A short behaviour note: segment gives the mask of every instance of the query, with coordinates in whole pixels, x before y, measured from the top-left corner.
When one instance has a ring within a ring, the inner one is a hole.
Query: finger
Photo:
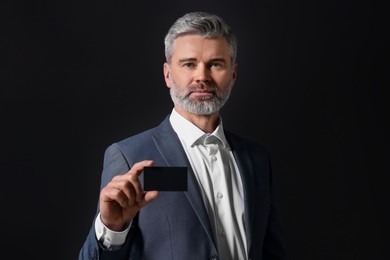
[[[131,182],[136,195],[136,198],[135,198],[138,203],[140,203],[144,195],[144,191],[141,184],[139,180],[139,176],[142,174],[144,167],[149,167],[153,165],[153,161],[151,160],[144,160],[133,165],[129,172],[128,173],[130,182]]]
[[[112,188],[119,190],[122,194],[120,195],[126,197],[128,206],[132,206],[136,203],[140,203],[144,196],[144,191],[138,177],[142,172],[144,167],[149,167],[153,165],[153,160],[145,160],[134,164],[133,166],[126,174],[114,176],[107,186],[107,187]],[[118,199],[118,203],[121,202],[120,206],[123,206],[123,198],[120,202]],[[114,194],[111,196],[115,196],[115,191],[110,191]]]
[[[149,191],[145,193],[142,200],[141,201],[139,205],[140,205],[140,208],[144,207],[146,205],[157,198],[159,193],[157,192],[159,191]]]
[[[120,175],[118,175],[113,178],[111,182],[107,185],[108,187],[113,188],[120,190],[127,199],[127,204],[132,206],[137,199],[137,190],[142,193],[144,192],[139,190],[139,188],[135,188],[134,185],[140,185],[136,183],[139,180],[135,180],[131,181],[128,176]],[[131,174],[130,177],[131,179]]]
[[[143,160],[145,161],[141,161],[134,164],[131,168],[126,174],[129,175],[136,175],[138,177],[142,172],[144,167],[149,167],[153,166],[153,163],[155,163],[151,160]]]
[[[141,200],[144,194],[144,191],[142,187],[141,183],[136,175],[130,175],[129,179],[130,187],[130,188],[133,192],[134,196],[133,195],[134,203],[139,203]]]
[[[110,187],[108,186],[104,188],[101,193],[101,200],[104,202],[111,202],[109,203],[115,202],[121,206],[123,208],[127,207],[129,203],[129,198],[124,194],[122,190],[112,186]]]

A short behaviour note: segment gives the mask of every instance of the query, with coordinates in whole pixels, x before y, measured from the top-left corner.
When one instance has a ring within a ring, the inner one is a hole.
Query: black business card
[[[157,167],[145,167],[143,171],[144,177],[144,190],[147,191],[157,190],[158,191],[187,191],[187,181],[188,167]]]

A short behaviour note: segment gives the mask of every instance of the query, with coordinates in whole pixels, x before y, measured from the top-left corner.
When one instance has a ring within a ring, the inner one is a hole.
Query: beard
[[[191,84],[188,88],[182,89],[176,84],[172,78],[170,78],[170,94],[172,99],[174,103],[179,105],[185,110],[190,113],[198,115],[209,115],[219,111],[224,105],[229,98],[234,83],[233,79],[225,86],[218,88],[214,85],[205,85],[204,83],[196,84]],[[198,97],[192,98],[191,93],[198,90],[206,90],[212,93],[212,96],[202,97]]]

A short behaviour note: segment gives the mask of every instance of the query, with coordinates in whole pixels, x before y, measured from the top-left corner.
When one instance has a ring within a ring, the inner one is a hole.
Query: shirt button
[[[217,193],[217,198],[220,199],[224,198],[223,197],[223,194],[220,192]]]

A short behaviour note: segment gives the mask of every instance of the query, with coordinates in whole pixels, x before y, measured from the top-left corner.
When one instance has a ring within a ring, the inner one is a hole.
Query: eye
[[[187,62],[189,63],[185,63],[184,62],[183,67],[190,68],[194,68],[195,66],[195,64],[193,63]]]
[[[223,67],[222,63],[216,62],[214,62],[210,64],[212,68],[213,67],[215,68],[219,68]]]

